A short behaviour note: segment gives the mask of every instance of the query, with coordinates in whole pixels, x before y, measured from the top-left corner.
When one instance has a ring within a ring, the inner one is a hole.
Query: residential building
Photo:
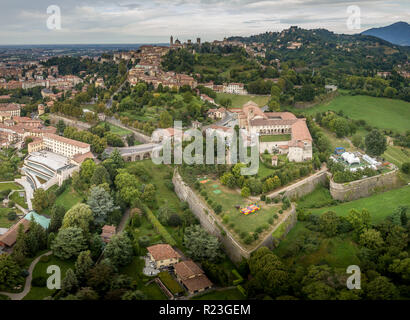
[[[151,260],[155,265],[157,269],[164,267],[169,267],[174,265],[178,263],[181,257],[179,253],[172,248],[169,244],[157,244],[146,248],[148,251],[148,255]]]
[[[178,281],[187,289],[190,294],[194,294],[203,291],[212,287],[213,285],[211,281],[207,277],[202,269],[196,264],[192,260],[183,261],[178,263],[174,266],[174,271]]]

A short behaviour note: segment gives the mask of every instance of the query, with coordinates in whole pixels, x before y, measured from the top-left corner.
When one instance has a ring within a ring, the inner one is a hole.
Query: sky
[[[173,0],[22,0],[0,0],[0,45],[15,44],[93,44],[134,43],[164,43],[169,41],[170,35],[183,41],[199,37],[204,41],[220,40],[229,36],[247,36],[268,31],[280,31],[293,25],[308,29],[325,28],[331,31],[350,34],[361,32],[370,28],[383,26],[400,21],[410,22],[410,0],[385,1],[373,0],[350,1],[334,0]],[[360,10],[360,28],[353,30],[348,28],[346,22],[349,17],[348,6],[357,6]],[[61,28],[56,28],[55,11],[46,11],[51,5],[58,6],[61,14]]]

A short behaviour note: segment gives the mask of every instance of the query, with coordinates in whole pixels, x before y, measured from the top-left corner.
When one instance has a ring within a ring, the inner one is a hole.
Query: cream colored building
[[[147,246],[148,254],[148,255],[150,259],[155,265],[157,269],[161,269],[160,268],[172,266],[178,263],[181,257],[179,253],[172,248],[169,244],[158,244],[148,247]]]

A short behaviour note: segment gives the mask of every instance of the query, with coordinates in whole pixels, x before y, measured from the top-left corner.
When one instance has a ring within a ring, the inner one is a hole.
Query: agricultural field
[[[400,168],[404,162],[410,162],[410,149],[396,146],[388,146],[386,151],[385,152],[382,156],[384,158],[388,161],[392,163],[393,163]]]
[[[268,102],[270,98],[270,96],[255,95],[239,95],[223,93],[217,93],[217,97],[215,101],[215,102],[219,104],[222,99],[226,99],[227,98],[231,100],[233,104],[229,107],[232,108],[236,108],[241,107],[246,103],[250,101],[252,101],[259,105],[261,107],[265,106]]]
[[[334,211],[337,215],[346,216],[351,209],[355,209],[360,210],[364,208],[368,210],[370,213],[373,223],[379,223],[396,210],[398,206],[410,206],[410,186],[405,186],[401,188],[392,190],[379,194],[349,202],[339,204],[335,206],[329,206],[321,208],[310,209],[313,214],[319,215],[329,211]],[[306,195],[305,202],[310,201]]]
[[[330,110],[337,112],[341,110],[350,118],[356,120],[364,120],[370,125],[382,129],[389,129],[403,133],[410,128],[410,103],[400,100],[357,95],[358,96],[344,95],[340,95],[330,102],[307,109],[302,111],[312,115],[318,112],[322,112]]]

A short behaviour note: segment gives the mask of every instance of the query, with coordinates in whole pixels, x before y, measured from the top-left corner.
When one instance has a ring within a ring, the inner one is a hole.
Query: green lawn
[[[64,207],[66,211],[68,210],[76,204],[80,203],[84,200],[83,196],[78,193],[78,192],[74,190],[72,186],[69,186],[61,195],[57,197],[55,204],[60,205]]]
[[[47,267],[51,265],[56,265],[60,267],[61,271],[61,278],[64,279],[67,270],[71,267],[74,271],[74,261],[68,260],[63,261],[59,259],[52,255],[47,263],[42,261],[38,262],[33,271],[33,279],[40,276],[48,278],[51,275],[47,274]],[[41,300],[50,295],[54,292],[54,290],[50,290],[46,287],[35,287],[33,285],[30,291],[25,297],[24,300]]]
[[[270,142],[283,141],[287,141],[291,140],[291,135],[289,134],[282,134],[278,135],[264,135],[260,137],[260,142]]]
[[[13,211],[11,210],[13,209],[5,208],[0,207],[0,228],[10,228],[16,221],[17,223],[17,219],[13,221],[10,221],[8,218],[8,212]]]
[[[192,300],[241,300],[245,299],[241,292],[239,292],[235,287],[234,289],[230,289],[219,291],[213,291],[196,296],[191,299]]]
[[[131,133],[131,131],[117,126],[110,123],[108,123],[111,132],[120,136],[125,136]],[[103,121],[101,125],[105,123]]]
[[[261,107],[265,106],[268,102],[270,98],[270,96],[266,96],[244,95],[239,95],[223,93],[217,93],[216,103],[220,103],[221,98],[222,99],[228,98],[232,100],[232,104],[230,108],[234,108],[241,107],[245,104],[250,101],[252,101],[259,105]]]
[[[208,197],[215,203],[222,205],[222,212],[219,216],[224,218],[223,223],[232,231],[238,236],[242,233],[247,233],[245,234],[253,233],[259,227],[266,225],[270,226],[268,220],[273,217],[273,215],[279,211],[279,205],[267,205],[263,203],[261,205],[261,210],[255,212],[248,215],[241,214],[240,210],[234,207],[239,204],[241,208],[245,207],[255,202],[242,197],[238,191],[230,189],[224,186],[217,180],[211,180],[206,183],[202,184],[203,188],[207,193]],[[223,191],[219,194],[214,193],[215,189]]]
[[[342,95],[329,102],[303,111],[309,114],[314,114],[319,111],[321,112],[331,110],[337,112],[341,110],[351,119],[359,120],[364,119],[369,125],[384,129],[391,129],[402,133],[410,128],[410,103],[405,101],[385,98],[381,98],[366,96],[359,96]]]
[[[24,196],[22,197],[18,194],[20,193],[16,191],[11,195],[10,200],[14,201],[16,203],[22,207],[26,209],[28,209],[28,205],[27,204]]]
[[[300,208],[319,208],[330,204],[334,201],[330,193],[329,189],[325,187],[322,185],[318,185],[315,190],[311,193],[299,199],[297,203],[299,209]]]
[[[167,298],[155,282],[153,282],[147,285],[146,284],[151,278],[143,275],[142,271],[144,267],[144,260],[140,259],[140,257],[134,257],[132,262],[127,266],[123,267],[120,271],[121,274],[125,274],[132,278],[137,284],[137,289],[142,291],[146,295],[147,299],[152,300],[167,300]]]
[[[6,189],[13,190],[23,190],[23,187],[15,183],[0,183],[0,192],[4,190],[8,190]]]
[[[341,216],[346,216],[352,208],[359,210],[366,208],[370,212],[373,223],[378,223],[385,219],[387,216],[391,215],[398,206],[410,206],[410,186],[404,186],[404,187],[368,197],[360,199],[350,202],[342,203],[336,206],[333,206],[316,209],[311,210],[313,214],[321,214],[328,211],[332,211]]]

